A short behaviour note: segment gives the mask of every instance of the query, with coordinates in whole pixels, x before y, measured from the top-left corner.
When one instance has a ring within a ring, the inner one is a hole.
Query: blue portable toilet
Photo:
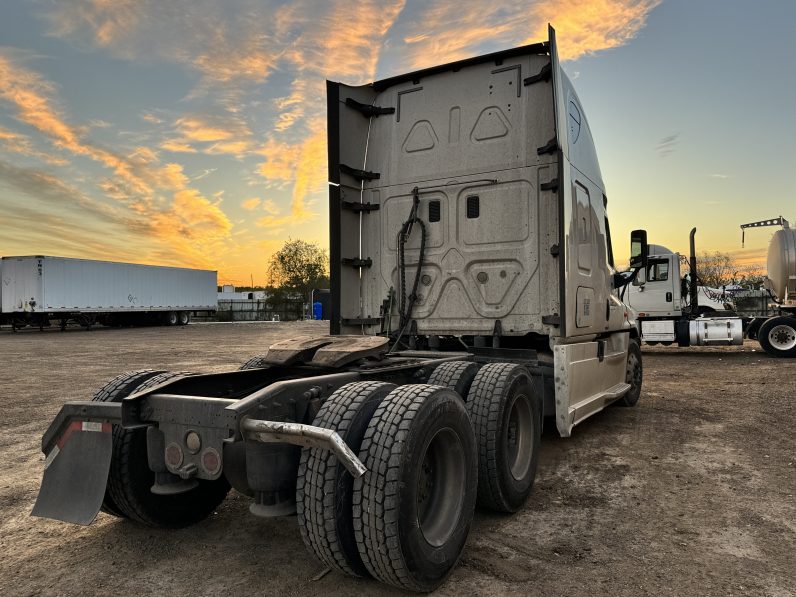
[[[323,304],[319,301],[315,301],[313,304],[313,318],[316,320],[323,320]]]

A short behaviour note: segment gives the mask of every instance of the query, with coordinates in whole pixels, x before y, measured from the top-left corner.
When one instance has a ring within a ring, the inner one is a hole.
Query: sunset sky
[[[781,215],[796,221],[796,196],[789,182],[796,159],[796,119],[790,111],[796,94],[796,2],[721,0],[428,0],[275,0],[31,0],[0,3],[0,255],[44,254],[218,269],[220,283],[264,283],[267,257],[290,236],[328,245],[324,79],[364,83],[410,70],[545,39],[548,21],[556,28],[564,64],[584,104],[597,145],[607,192],[616,255],[626,261],[630,229],[647,228],[651,242],[686,251],[690,227],[698,226],[700,249],[740,252],[740,223]],[[741,259],[762,263],[772,228],[749,233]]]

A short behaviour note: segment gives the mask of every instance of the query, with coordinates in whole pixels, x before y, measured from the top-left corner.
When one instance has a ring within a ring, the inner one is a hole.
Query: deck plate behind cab
[[[388,346],[388,338],[378,336],[337,335],[316,337],[310,336],[300,336],[276,343],[269,348],[264,358],[267,363],[285,366],[289,366],[303,363],[311,365],[326,367],[339,367],[363,358],[379,358],[387,352]]]

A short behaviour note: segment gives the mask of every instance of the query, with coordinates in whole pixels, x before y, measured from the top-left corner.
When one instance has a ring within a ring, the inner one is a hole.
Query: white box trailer
[[[0,272],[2,282],[1,307],[2,317],[16,328],[22,325],[45,325],[52,320],[59,320],[63,328],[70,319],[89,326],[95,323],[122,325],[163,323],[173,325],[188,323],[191,313],[197,311],[215,311],[217,307],[217,271],[45,256],[2,257]]]

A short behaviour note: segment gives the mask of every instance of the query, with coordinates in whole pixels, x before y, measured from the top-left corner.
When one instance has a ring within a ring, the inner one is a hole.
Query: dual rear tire
[[[476,505],[503,512],[515,512],[525,503],[535,478],[541,433],[541,403],[525,367],[502,363],[480,366],[467,362],[450,362],[433,371],[428,384],[396,386],[381,382],[357,382],[344,386],[325,401],[312,424],[335,430],[358,455],[368,472],[355,480],[331,452],[315,448],[304,448],[299,469],[297,508],[302,536],[308,548],[329,567],[354,576],[372,576],[381,581],[408,590],[427,592],[439,586],[453,570],[463,551]]]
[[[372,576],[393,586],[416,591],[431,591],[445,581],[460,557],[469,531],[476,499],[477,471],[477,450],[469,417],[460,397],[450,389],[422,384],[396,386],[380,382],[355,382],[340,389],[325,402],[314,421],[315,425],[335,429],[358,455],[368,472],[355,480],[330,452],[314,448],[303,449],[299,473],[297,508],[302,536],[308,548],[322,561],[333,569],[356,576]]]

